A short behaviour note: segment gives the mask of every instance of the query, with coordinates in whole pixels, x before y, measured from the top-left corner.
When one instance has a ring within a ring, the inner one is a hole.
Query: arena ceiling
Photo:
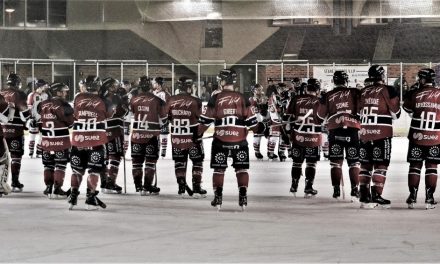
[[[214,0],[181,0],[177,1],[157,0],[149,0],[147,1],[135,1],[143,20],[148,21],[184,21],[218,19],[220,20],[275,19],[318,18],[396,18],[432,17],[435,18],[440,17],[440,0],[271,0],[267,1],[261,0],[224,0],[220,1]]]

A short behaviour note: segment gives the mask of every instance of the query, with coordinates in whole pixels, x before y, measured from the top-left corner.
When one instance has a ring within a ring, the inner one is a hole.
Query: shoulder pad
[[[219,94],[216,94],[212,96],[208,102],[207,106],[210,107],[215,107],[216,99],[217,101],[217,95]]]

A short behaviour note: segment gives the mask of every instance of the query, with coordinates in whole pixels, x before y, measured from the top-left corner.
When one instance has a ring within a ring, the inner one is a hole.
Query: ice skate
[[[269,161],[276,161],[278,158],[279,157],[275,154],[273,153],[268,153],[268,156],[267,154]]]
[[[292,158],[292,150],[289,148],[287,152],[288,153],[287,157],[290,158]]]
[[[372,190],[372,203],[374,203],[376,204],[375,207],[381,207],[385,209],[387,209],[391,208],[391,204],[390,200],[384,198],[376,192],[373,185]]]
[[[255,156],[257,159],[258,160],[263,160],[264,156],[259,152],[255,152]]]
[[[292,193],[295,198],[296,196],[296,194],[297,192],[299,179],[292,179],[292,185],[291,183],[290,193]]]
[[[437,203],[434,199],[433,194],[429,188],[427,188],[426,191],[425,208],[426,210],[430,209],[434,209],[435,208]]]
[[[166,156],[166,150],[162,150],[161,152],[161,156],[163,160]]]
[[[193,191],[187,184],[185,179],[184,178],[180,178],[177,180],[178,184],[178,195],[182,197],[184,197],[186,192],[189,196],[193,196]]]
[[[282,162],[286,161],[287,158],[285,154],[283,153],[285,152],[278,152],[279,161]]]
[[[351,195],[351,202],[359,202],[359,198],[360,196],[359,191],[357,186],[353,186],[355,187],[352,187],[350,195]]]
[[[12,190],[12,192],[19,193],[17,192],[22,192],[23,190],[24,185],[22,184],[17,180],[15,182],[14,180],[11,184]]]
[[[332,187],[334,187],[334,191],[332,197],[338,200],[340,198],[341,194],[340,186],[338,185],[334,186]]]
[[[54,190],[53,194],[53,198],[56,199],[65,199],[70,195],[71,191],[70,188],[68,191],[64,191],[61,187],[56,187]]]
[[[360,208],[363,209],[371,209],[375,207],[376,205],[377,204],[371,203],[371,195],[369,186],[361,185],[360,184],[359,192],[359,196]]]
[[[51,199],[52,197],[52,195],[53,185],[47,185],[45,190],[43,192],[44,195],[48,197],[47,198]]]
[[[218,211],[220,211],[222,203],[222,187],[217,187],[217,188],[214,193],[215,195],[214,199],[211,203],[212,206],[217,208]]]
[[[207,192],[206,190],[202,188],[200,183],[193,183],[193,193],[194,193],[193,197],[196,198],[206,198],[207,194]]]
[[[68,203],[70,204],[69,206],[69,210],[72,210],[75,205],[76,207],[77,203],[78,197],[80,193],[77,189],[72,189],[72,190],[69,197]]]
[[[417,191],[419,191],[415,188],[410,188],[410,194],[407,199],[406,202],[408,205],[408,209],[414,209],[415,205],[417,201]]]
[[[310,198],[315,197],[318,192],[317,190],[313,189],[313,181],[310,181],[306,180],[306,182],[304,192],[304,198]]]
[[[85,202],[86,206],[86,210],[97,210],[99,206],[100,207],[104,209],[106,208],[106,204],[102,202],[99,198],[97,198],[98,191],[92,192],[91,190],[87,189],[87,197]]]
[[[105,177],[101,177],[101,179],[100,188],[102,193],[107,193],[107,188],[106,190],[107,183],[107,179],[106,181]]]
[[[239,206],[241,207],[242,211],[246,211],[245,210],[247,206],[247,188],[245,187],[240,187],[239,190]]]
[[[159,195],[160,189],[161,188],[154,186],[150,186],[152,185],[148,186],[144,185],[142,190],[143,194],[141,194],[142,196],[151,195]]]
[[[122,192],[122,187],[118,185],[111,180],[107,180],[106,187],[105,185],[106,193],[109,194],[121,194]]]

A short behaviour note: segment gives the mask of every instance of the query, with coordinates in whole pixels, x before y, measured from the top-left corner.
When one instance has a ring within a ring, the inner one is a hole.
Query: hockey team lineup
[[[393,121],[400,117],[402,110],[410,114],[411,122],[408,137],[408,188],[407,207],[412,210],[417,202],[422,169],[425,165],[425,209],[434,209],[437,203],[434,198],[437,181],[437,165],[440,161],[440,118],[439,93],[435,83],[435,72],[429,68],[419,69],[417,82],[403,97],[403,106],[400,96],[394,88],[385,84],[385,69],[379,65],[372,65],[362,89],[348,87],[348,74],[341,69],[333,73],[333,89],[325,92],[316,78],[309,78],[305,84],[295,77],[291,86],[281,82],[276,84],[269,78],[266,91],[261,84],[253,84],[251,97],[247,98],[235,89],[237,73],[230,69],[221,70],[217,76],[218,86],[205,106],[193,93],[193,80],[183,76],[178,83],[179,94],[171,95],[165,90],[163,77],[141,76],[135,88],[110,77],[101,80],[98,76],[90,75],[80,82],[80,92],[76,94],[72,106],[66,99],[70,88],[65,84],[56,82],[49,84],[42,80],[36,80],[34,92],[27,96],[21,89],[21,79],[16,73],[10,73],[5,86],[0,92],[0,119],[2,130],[0,149],[0,161],[1,174],[0,197],[11,192],[23,192],[24,185],[19,180],[22,157],[24,153],[24,131],[29,130],[29,155],[40,157],[44,168],[44,194],[50,198],[67,200],[69,211],[78,207],[79,190],[84,178],[87,186],[85,197],[86,210],[108,207],[98,196],[99,192],[121,194],[124,189],[116,183],[122,162],[124,167],[124,179],[133,181],[136,193],[142,196],[159,195],[157,165],[170,144],[178,195],[206,199],[208,192],[202,185],[202,179],[212,173],[204,171],[205,148],[211,148],[210,166],[212,170],[213,199],[210,206],[222,210],[224,178],[229,159],[236,175],[238,192],[238,206],[244,211],[248,204],[248,187],[252,172],[250,168],[249,145],[253,147],[256,159],[285,162],[292,160],[290,193],[297,196],[300,178],[305,178],[304,197],[309,198],[319,194],[313,186],[318,162],[322,155],[328,160],[334,199],[345,199],[343,180],[343,163],[348,165],[351,201],[358,203],[362,209],[391,208],[391,202],[383,194],[391,158]],[[130,146],[132,171],[125,176],[125,156]],[[63,190],[67,165],[71,167],[72,173],[68,190]],[[267,139],[267,154],[260,151],[263,137]],[[205,136],[207,129],[213,129],[213,136]],[[247,140],[248,133],[253,133],[253,143]],[[212,146],[203,143],[205,139],[212,139]],[[193,164],[187,177],[189,159]],[[40,144],[36,144],[37,134],[42,138]],[[269,167],[277,168],[272,162]],[[278,153],[274,152],[278,143]]]

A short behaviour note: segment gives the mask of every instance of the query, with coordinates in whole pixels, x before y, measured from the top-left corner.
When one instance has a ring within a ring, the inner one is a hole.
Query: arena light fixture
[[[16,10],[13,8],[7,8],[6,7],[5,12],[10,13],[12,13]]]

